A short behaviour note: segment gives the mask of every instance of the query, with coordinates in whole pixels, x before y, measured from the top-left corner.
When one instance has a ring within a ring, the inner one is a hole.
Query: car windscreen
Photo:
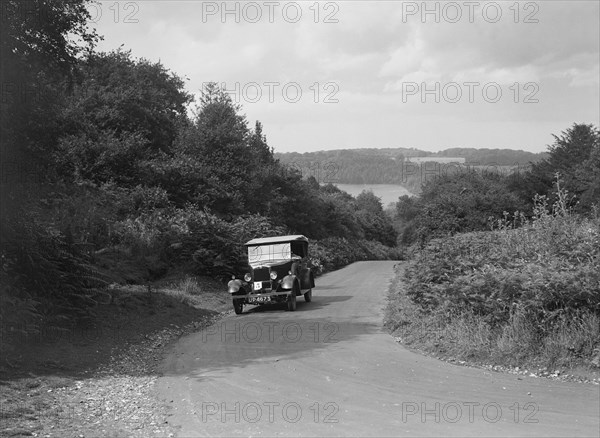
[[[280,243],[268,245],[248,246],[248,259],[250,264],[254,264],[268,262],[272,262],[282,260],[288,260],[292,258],[291,249],[291,244],[289,243]]]

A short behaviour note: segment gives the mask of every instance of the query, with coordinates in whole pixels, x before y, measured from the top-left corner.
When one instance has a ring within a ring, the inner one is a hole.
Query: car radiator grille
[[[270,276],[269,269],[267,268],[259,268],[254,270],[253,281],[257,282],[260,281],[268,281],[270,280]]]

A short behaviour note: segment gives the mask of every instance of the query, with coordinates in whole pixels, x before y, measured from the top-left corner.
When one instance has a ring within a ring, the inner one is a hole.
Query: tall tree
[[[357,211],[356,216],[364,231],[365,238],[369,240],[375,240],[389,246],[396,246],[397,233],[393,226],[392,222],[388,215],[384,212],[380,198],[375,195],[372,191],[362,191],[356,198]]]
[[[110,53],[89,54],[80,64],[80,76],[62,114],[62,127],[63,137],[56,159],[63,172],[81,179],[103,182],[113,179],[117,182],[128,184],[138,184],[142,182],[136,172],[140,162],[171,153],[179,127],[185,124],[187,104],[192,98],[185,90],[183,81],[159,63],[152,63],[144,59],[133,60],[130,53],[118,50]]]
[[[79,55],[87,49],[91,50],[98,39],[96,33],[88,28],[89,15],[87,8],[88,0],[3,0],[0,4],[1,21],[0,30],[0,83],[3,89],[0,112],[0,160],[3,180],[0,186],[0,259],[0,294],[10,294],[14,297],[2,303],[13,303],[0,309],[0,318],[11,317],[24,307],[22,299],[30,294],[52,299],[59,309],[79,307],[86,301],[82,290],[99,284],[85,264],[83,255],[73,248],[69,236],[63,236],[53,227],[41,221],[46,218],[40,212],[39,192],[47,185],[25,184],[53,180],[48,168],[60,134],[59,116],[76,75]],[[39,307],[49,308],[49,301],[44,301]]]
[[[244,158],[249,158],[246,143],[250,134],[245,116],[241,114],[241,108],[239,104],[234,103],[229,94],[219,88],[216,83],[209,83],[202,91],[200,98],[200,103],[196,110],[195,124],[199,134],[200,143],[195,145],[202,153],[216,159],[233,157],[237,162]]]
[[[253,165],[252,153],[248,143],[251,135],[245,116],[240,113],[241,107],[233,102],[230,96],[218,87],[216,83],[210,83],[202,91],[192,124],[180,138],[177,143],[176,149],[178,156],[194,162],[203,180],[203,186],[198,195],[202,197],[202,203],[217,212],[225,215],[243,213],[248,211],[251,176]],[[204,194],[211,194],[207,198]]]
[[[266,167],[272,165],[275,161],[272,148],[267,143],[266,137],[263,133],[263,127],[260,121],[256,121],[254,131],[250,134],[249,143],[251,150],[251,152],[257,165]]]
[[[536,193],[550,195],[553,191],[553,183],[555,179],[555,174],[559,173],[564,181],[564,188],[576,196],[576,200],[580,202],[577,208],[581,211],[590,211],[593,202],[599,201],[589,196],[591,190],[599,184],[600,175],[594,165],[600,146],[600,133],[597,127],[591,124],[573,124],[573,126],[562,132],[560,136],[554,135],[555,142],[548,147],[548,157],[537,164],[533,164],[531,172],[525,180],[525,186],[528,191],[528,195],[532,197]]]
[[[3,163],[9,162],[20,168],[24,166],[43,166],[48,157],[47,153],[55,145],[59,130],[57,119],[62,102],[76,71],[77,58],[84,50],[93,48],[99,38],[94,30],[88,28],[89,13],[87,9],[88,0],[4,0],[1,4],[2,22],[0,44],[0,79],[3,94],[0,123],[2,143],[1,158]]]
[[[153,151],[169,151],[175,138],[180,120],[186,116],[186,105],[193,99],[184,89],[184,83],[182,79],[164,67],[160,62],[154,63],[144,59],[133,59],[130,51],[117,50],[109,53],[95,53],[88,56],[80,64],[81,79],[76,86],[65,115],[68,131],[97,130],[110,130],[118,136],[124,133],[139,133],[145,137]]]

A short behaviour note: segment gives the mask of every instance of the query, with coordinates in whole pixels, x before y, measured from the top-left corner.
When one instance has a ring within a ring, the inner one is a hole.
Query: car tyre
[[[241,299],[234,299],[233,301],[233,305],[235,313],[235,314],[239,314],[238,315],[243,313],[243,300]]]
[[[304,294],[304,298],[306,302],[311,302],[312,300],[312,288],[311,288]]]
[[[288,298],[287,305],[288,311],[295,311],[297,306],[296,297],[296,287],[294,287],[294,288],[291,292]]]

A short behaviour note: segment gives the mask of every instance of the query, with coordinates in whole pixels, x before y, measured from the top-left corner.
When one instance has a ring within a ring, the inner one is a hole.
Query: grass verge
[[[440,309],[433,311],[414,302],[407,293],[407,266],[409,262],[397,264],[396,274],[390,285],[384,324],[398,342],[413,350],[455,363],[482,366],[496,370],[543,377],[552,377],[570,380],[600,383],[600,319],[593,313],[583,313],[578,317],[558,321],[541,337],[534,322],[517,313],[503,323],[493,324],[483,316],[468,311],[448,313]]]

